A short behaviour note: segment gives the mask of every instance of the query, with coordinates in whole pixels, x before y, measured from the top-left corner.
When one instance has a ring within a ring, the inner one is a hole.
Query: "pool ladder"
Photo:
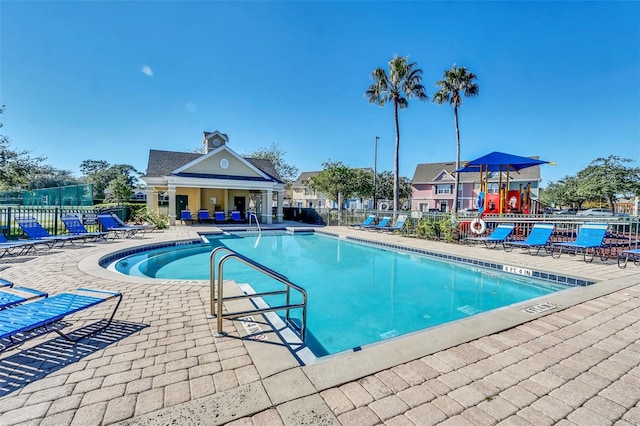
[[[248,231],[253,229],[252,226],[252,219],[254,219],[258,230],[259,232],[259,236],[262,233],[260,224],[257,216],[255,212],[249,212],[247,213],[248,217],[248,220],[249,228],[247,229]]]
[[[214,248],[210,255],[210,318],[217,318],[217,329],[213,337],[224,337],[227,333],[223,329],[223,318],[233,319],[253,314],[260,314],[286,310],[285,321],[300,338],[304,343],[305,337],[307,310],[307,293],[303,288],[293,283],[286,277],[236,252],[224,246]],[[235,259],[273,279],[278,281],[285,285],[286,289],[258,293],[224,297],[223,279],[224,275],[224,264],[231,259]],[[260,298],[264,296],[285,294],[285,305],[271,306],[241,311],[223,313],[223,301]],[[302,309],[301,325],[299,325],[290,318],[291,309]],[[302,297],[302,303],[291,303],[291,289],[300,293]],[[215,255],[221,251],[228,251],[215,265]],[[217,280],[214,276],[214,272],[217,268]]]

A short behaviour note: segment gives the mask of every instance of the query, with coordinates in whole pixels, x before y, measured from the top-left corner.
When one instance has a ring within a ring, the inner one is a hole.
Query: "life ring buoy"
[[[483,234],[486,230],[486,224],[483,219],[480,218],[476,218],[471,221],[470,225],[470,229],[472,233],[480,235],[481,234]]]
[[[383,211],[385,211],[389,209],[389,204],[385,201],[383,201],[378,204],[378,210]]]

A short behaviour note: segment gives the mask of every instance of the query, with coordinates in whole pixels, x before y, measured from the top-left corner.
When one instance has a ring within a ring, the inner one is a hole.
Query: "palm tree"
[[[398,110],[408,107],[408,99],[414,97],[424,101],[428,100],[422,81],[422,70],[418,68],[415,62],[409,63],[408,57],[399,57],[395,55],[389,62],[389,75],[381,68],[376,68],[372,73],[373,82],[365,93],[370,103],[376,103],[380,106],[384,106],[388,102],[393,102],[394,108],[394,118],[396,138],[394,160],[394,199],[393,204],[394,218],[398,209],[399,199],[399,147],[400,137],[398,115]]]
[[[447,102],[454,107],[454,119],[456,134],[456,170],[460,168],[460,140],[458,114],[458,109],[462,104],[462,100],[461,93],[468,97],[477,96],[479,92],[479,87],[474,81],[476,77],[475,73],[470,72],[464,67],[459,68],[454,64],[452,69],[444,72],[443,80],[436,82],[436,85],[442,88],[433,95],[433,102],[441,105]],[[459,178],[459,174],[455,173],[454,202],[452,208],[453,213],[457,213]]]

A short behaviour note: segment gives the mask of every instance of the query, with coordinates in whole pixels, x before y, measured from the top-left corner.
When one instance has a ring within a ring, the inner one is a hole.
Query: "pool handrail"
[[[222,337],[227,334],[222,327],[222,318],[237,318],[254,313],[258,314],[286,310],[286,321],[305,343],[305,336],[307,312],[307,293],[303,288],[291,282],[287,277],[260,264],[224,246],[220,246],[213,249],[210,255],[210,318],[217,318],[217,330],[213,337]],[[226,300],[248,299],[281,294],[286,294],[286,301],[285,305],[264,308],[260,308],[244,311],[223,313],[222,306],[224,298],[223,285],[223,267],[225,262],[230,259],[236,259],[258,271],[286,285],[286,290],[273,291],[227,297]],[[290,310],[302,308],[302,321],[300,327],[290,320]],[[217,293],[215,289],[214,265],[216,253],[223,250],[229,252],[217,262]],[[302,294],[302,303],[296,304],[290,304],[290,292],[292,288]]]

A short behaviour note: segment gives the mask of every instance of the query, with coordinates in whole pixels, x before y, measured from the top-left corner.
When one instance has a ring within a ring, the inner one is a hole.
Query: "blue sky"
[[[379,136],[378,170],[392,170],[394,142],[393,107],[369,104],[363,93],[371,83],[370,74],[377,67],[386,67],[393,55],[408,56],[423,70],[423,82],[431,99],[445,70],[457,63],[478,75],[479,97],[464,100],[460,113],[462,158],[469,160],[495,150],[557,162],[557,166],[542,166],[543,184],[575,173],[597,158],[613,154],[640,161],[640,2],[115,2],[4,2],[0,2],[0,103],[6,105],[2,133],[10,137],[14,149],[30,150],[33,156],[46,156],[48,164],[79,174],[79,163],[87,159],[129,164],[145,172],[149,149],[188,151],[200,146],[203,131],[220,131],[229,135],[229,147],[242,154],[276,143],[286,153],[285,159],[302,171],[321,170],[323,161],[338,160],[352,167],[373,167],[375,136]],[[455,137],[452,107],[414,100],[400,114],[400,174],[411,178],[418,163],[455,160]]]

